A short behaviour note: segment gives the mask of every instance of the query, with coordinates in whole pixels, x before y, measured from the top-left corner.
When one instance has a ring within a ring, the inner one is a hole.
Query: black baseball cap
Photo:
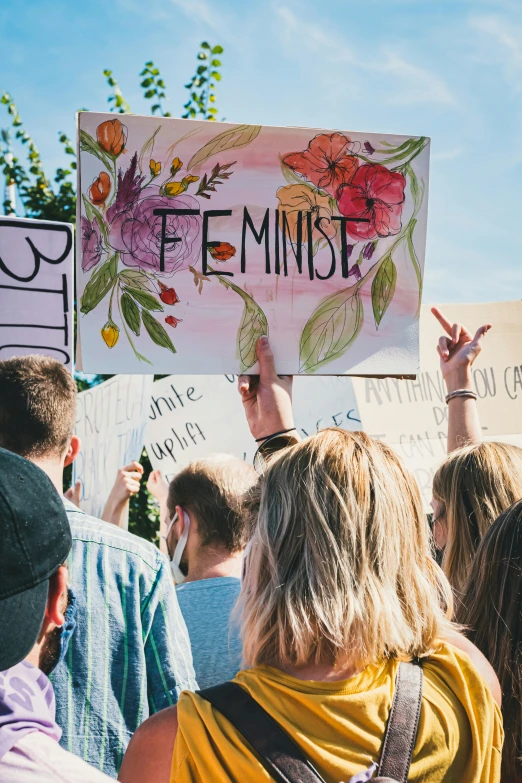
[[[72,536],[63,501],[48,476],[33,463],[0,447],[0,672],[24,660],[36,642],[43,622],[48,597],[49,579],[59,566],[65,562],[72,546]]]

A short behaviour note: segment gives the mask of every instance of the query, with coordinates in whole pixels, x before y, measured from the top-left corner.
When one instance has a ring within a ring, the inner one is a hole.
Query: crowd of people
[[[86,783],[117,778],[124,783],[189,783],[263,781],[354,783],[370,780],[472,783],[522,783],[522,448],[483,441],[470,370],[492,325],[484,325],[474,334],[433,310],[444,331],[437,348],[448,395],[448,456],[433,477],[433,517],[427,517],[416,482],[392,448],[364,433],[331,428],[301,440],[293,423],[291,377],[277,375],[268,338],[258,340],[259,376],[239,376],[238,387],[250,431],[259,446],[253,466],[221,453],[188,465],[167,485],[156,471],[146,481],[158,502],[165,532],[160,548],[120,528],[125,502],[143,478],[138,462],[121,469],[101,520],[92,518],[77,506],[77,486],[63,496],[63,470],[77,456],[80,444],[74,433],[77,391],[73,378],[56,360],[38,355],[0,361],[0,782],[5,783]]]

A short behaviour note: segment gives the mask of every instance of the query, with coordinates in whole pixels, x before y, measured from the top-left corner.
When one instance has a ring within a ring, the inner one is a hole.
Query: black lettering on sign
[[[3,226],[31,231],[35,230],[52,231],[64,233],[66,242],[65,249],[59,257],[53,259],[46,256],[38,250],[31,238],[27,236],[25,238],[33,254],[34,264],[34,268],[31,274],[25,277],[17,274],[8,266],[4,260],[0,256],[0,269],[7,275],[13,279],[23,282],[31,282],[38,274],[40,267],[41,261],[54,265],[58,265],[64,261],[70,253],[72,246],[72,232],[69,226],[65,225],[55,225],[47,223],[38,224],[37,222],[27,221],[16,219],[2,218],[0,221],[0,231]]]
[[[162,220],[161,225],[160,263],[159,272],[165,272],[165,263],[164,259],[165,253],[165,246],[173,244],[182,241],[180,237],[174,236],[166,237],[166,224],[168,215],[198,215],[200,214],[199,210],[168,208],[158,208],[153,210],[153,215],[157,216],[161,216]]]

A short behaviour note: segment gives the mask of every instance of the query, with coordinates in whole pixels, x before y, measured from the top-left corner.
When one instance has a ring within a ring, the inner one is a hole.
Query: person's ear
[[[54,574],[49,578],[49,588],[45,619],[47,623],[52,624],[59,627],[63,625],[65,621],[64,613],[67,606],[68,574],[67,566],[60,566]]]
[[[175,512],[178,517],[177,525],[178,525],[179,534],[178,539],[183,534],[185,527],[184,511],[181,506],[177,505],[175,508]]]
[[[81,441],[79,437],[73,434],[64,460],[64,467],[70,465],[76,458],[81,448]]]

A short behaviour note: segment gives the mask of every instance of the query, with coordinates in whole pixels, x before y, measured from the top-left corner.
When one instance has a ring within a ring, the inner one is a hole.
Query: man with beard
[[[0,780],[16,783],[51,783],[99,783],[112,780],[60,747],[61,730],[55,722],[55,702],[53,689],[48,676],[66,652],[67,642],[74,628],[74,598],[68,589],[68,571],[64,564],[72,546],[71,532],[63,502],[45,472],[26,460],[0,447]],[[41,530],[45,519],[45,533]]]

